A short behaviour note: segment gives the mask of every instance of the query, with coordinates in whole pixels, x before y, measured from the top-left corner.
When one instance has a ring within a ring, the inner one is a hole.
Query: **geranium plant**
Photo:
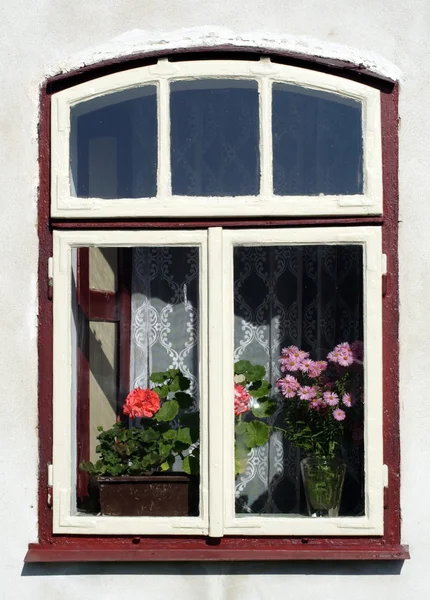
[[[283,405],[284,422],[283,427],[284,434],[294,445],[303,450],[310,457],[319,457],[334,458],[338,453],[345,426],[359,420],[361,407],[358,401],[357,392],[360,383],[358,379],[362,363],[362,344],[356,341],[351,347],[347,341],[339,344],[327,355],[326,360],[315,361],[311,359],[309,353],[293,346],[283,349],[280,360],[283,376],[277,381],[276,385],[284,400]]]
[[[275,411],[277,405],[269,396],[271,389],[270,383],[265,379],[266,375],[265,367],[258,365],[253,365],[248,361],[242,360],[235,363],[234,368],[234,405],[235,427],[235,471],[237,475],[246,469],[248,453],[253,448],[264,445],[270,439],[271,427],[263,421]]]
[[[117,422],[108,431],[99,426],[98,445],[95,450],[101,457],[95,462],[82,462],[79,468],[96,476],[135,476],[170,470],[178,456],[182,461],[182,471],[189,474],[198,473],[199,459],[198,455],[199,421],[198,411],[186,412],[192,405],[193,400],[189,392],[190,380],[178,369],[170,369],[165,372],[156,372],[151,375],[149,380],[156,385],[151,389],[136,388],[129,393],[123,407],[123,414],[133,419],[140,419],[138,426],[131,426],[125,421]]]

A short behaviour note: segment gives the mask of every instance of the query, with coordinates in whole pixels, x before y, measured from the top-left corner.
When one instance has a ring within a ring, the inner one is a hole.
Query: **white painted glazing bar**
[[[162,198],[171,197],[171,176],[170,153],[170,88],[169,81],[164,78],[160,78],[158,85],[158,155],[157,178],[157,196]]]
[[[270,79],[266,78],[260,78],[259,83],[260,107],[260,158],[261,186],[260,191],[263,201],[266,199],[269,200],[273,194],[273,156],[272,133],[272,83]]]

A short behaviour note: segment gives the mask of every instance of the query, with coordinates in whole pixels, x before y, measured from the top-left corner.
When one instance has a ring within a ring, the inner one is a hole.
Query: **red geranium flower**
[[[148,388],[147,389],[137,388],[128,393],[123,409],[124,414],[134,418],[145,417],[150,418],[160,409],[160,399],[157,393]]]

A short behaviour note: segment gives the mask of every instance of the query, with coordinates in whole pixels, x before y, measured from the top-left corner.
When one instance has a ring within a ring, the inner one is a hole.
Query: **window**
[[[49,528],[50,516],[58,557],[65,539],[77,548],[81,539],[97,554],[97,536],[111,536],[112,545],[145,540],[142,557],[166,557],[163,538],[176,558],[184,535],[191,541],[189,558],[208,558],[215,544],[222,556],[260,560],[259,548],[276,558],[308,557],[303,551],[313,546],[309,556],[368,558],[385,549],[385,558],[406,556],[400,545],[396,506],[387,507],[387,479],[398,470],[398,458],[383,448],[397,431],[395,422],[383,429],[384,394],[396,392],[396,382],[385,383],[382,367],[397,368],[397,325],[395,275],[391,294],[383,286],[388,245],[394,271],[396,263],[395,232],[384,224],[396,215],[393,203],[383,200],[381,101],[394,92],[315,70],[262,60],[160,60],[154,64],[102,76],[52,93],[51,146],[51,192],[53,305],[41,309],[53,312],[53,436],[48,485],[52,485],[52,510],[41,509],[42,520]],[[300,474],[301,452],[283,430],[285,398],[279,381],[292,375],[281,361],[285,347],[299,346],[314,361],[323,361],[338,344],[355,342],[365,349],[348,376],[355,404],[355,422],[343,437],[342,452],[346,473],[340,510],[322,516],[309,505]],[[121,445],[129,435],[159,435],[164,450],[177,449],[164,461],[158,481],[190,472],[184,507],[180,507],[181,490],[160,512],[100,512],[99,488],[82,465],[98,461],[101,425],[105,431],[124,418],[124,402],[132,390],[151,387],[175,413],[151,427],[130,414],[124,432],[116,431],[113,443]],[[30,560],[45,550],[42,543],[29,552]],[[235,405],[235,389],[246,405]],[[41,358],[41,371],[47,367],[50,356]],[[393,328],[383,336],[383,323]],[[48,443],[41,456],[50,456]]]

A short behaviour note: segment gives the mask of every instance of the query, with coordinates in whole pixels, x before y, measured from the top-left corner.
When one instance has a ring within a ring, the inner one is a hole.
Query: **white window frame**
[[[93,535],[108,534],[208,535],[212,537],[227,535],[279,535],[362,536],[383,534],[383,492],[384,488],[382,398],[382,268],[383,263],[381,229],[373,226],[276,229],[224,229],[220,227],[191,231],[98,231],[94,230],[54,231],[54,256],[53,261],[54,293],[53,468],[53,533],[69,533]],[[287,516],[236,516],[234,510],[233,327],[234,304],[233,291],[233,246],[248,245],[360,244],[363,248],[363,304],[365,396],[364,412],[365,484],[365,515],[360,517],[315,518]],[[199,312],[201,316],[199,345],[201,472],[199,517],[117,517],[77,515],[76,508],[76,408],[73,379],[72,270],[72,248],[92,245],[121,247],[140,246],[198,246],[200,250]]]
[[[52,151],[51,186],[51,216],[61,218],[193,217],[266,216],[354,215],[361,216],[382,214],[382,170],[380,92],[368,86],[329,74],[271,62],[267,57],[257,61],[216,60],[173,62],[163,58],[153,65],[111,74],[53,94],[51,116]],[[169,89],[170,81],[191,80],[200,78],[227,79],[252,79],[258,82],[260,102],[260,193],[256,196],[221,197],[197,196],[173,196],[171,191]],[[286,83],[329,93],[362,102],[363,162],[363,195],[279,196],[273,193],[272,136],[272,115],[271,88],[273,83]],[[119,92],[138,88],[146,85],[155,85],[157,89],[158,141],[157,197],[152,198],[123,198],[119,199],[79,198],[71,194],[70,153],[71,109],[80,103]]]

